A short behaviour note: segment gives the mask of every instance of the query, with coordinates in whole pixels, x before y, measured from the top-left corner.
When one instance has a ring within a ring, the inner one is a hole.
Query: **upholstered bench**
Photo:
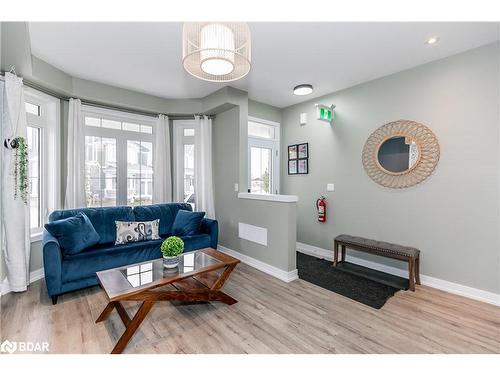
[[[346,249],[347,248],[372,254],[405,261],[408,262],[409,274],[409,289],[414,292],[415,288],[415,283],[420,285],[420,250],[413,247],[404,246],[391,243],[378,241],[370,239],[343,234],[338,236],[334,240],[334,249],[333,266],[336,267],[338,263],[338,247],[341,246],[341,261],[345,261]]]

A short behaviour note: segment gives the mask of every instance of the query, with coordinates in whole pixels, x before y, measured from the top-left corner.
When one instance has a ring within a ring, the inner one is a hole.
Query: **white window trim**
[[[42,240],[43,226],[47,221],[49,213],[61,207],[61,181],[60,168],[48,167],[60,165],[61,160],[60,153],[60,102],[58,99],[34,89],[25,87],[25,101],[35,104],[40,106],[40,117],[26,112],[27,120],[27,126],[40,128],[40,197],[42,220],[41,226],[31,231],[31,243]]]
[[[196,130],[196,120],[173,120],[173,149],[174,151],[173,155],[174,163],[173,162],[175,179],[173,184],[174,190],[174,199],[179,202],[184,202],[184,178],[183,174],[184,168],[184,144],[195,144]],[[195,128],[195,136],[184,136],[184,128]],[[194,151],[196,154],[196,146]]]
[[[116,129],[88,126],[84,124],[85,136],[90,136],[110,138],[116,139],[117,178],[116,185],[117,189],[116,200],[116,205],[127,205],[127,141],[138,141],[151,142],[153,145],[153,166],[154,164],[154,140],[156,124],[156,118],[125,112],[86,105],[82,105],[82,123],[84,123],[85,116],[105,118],[111,120],[123,122],[139,123],[145,125],[152,126],[153,134]],[[154,169],[153,171],[153,180],[154,178]]]
[[[272,121],[251,116],[248,116],[248,123],[250,121],[275,127],[275,139],[271,139],[248,135],[248,163],[247,167],[248,175],[248,190],[251,186],[251,146],[270,148],[272,151],[272,169],[273,173],[271,190],[272,194],[280,194],[280,138],[281,128],[280,123]]]

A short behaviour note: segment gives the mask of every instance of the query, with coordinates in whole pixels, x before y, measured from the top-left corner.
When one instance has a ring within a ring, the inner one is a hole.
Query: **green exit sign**
[[[333,105],[329,107],[329,106],[324,105],[320,104],[316,104],[317,112],[317,119],[323,121],[331,123],[334,119],[334,110],[335,106]]]

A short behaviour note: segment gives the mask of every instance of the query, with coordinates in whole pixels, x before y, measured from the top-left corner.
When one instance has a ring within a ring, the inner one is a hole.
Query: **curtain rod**
[[[30,81],[23,78],[23,84],[26,86],[39,91],[63,101],[69,101],[70,98],[77,99],[81,100],[82,104],[105,109],[116,110],[129,113],[151,117],[157,117],[158,115],[164,113],[159,113],[151,111],[137,110],[135,109],[117,105],[113,105],[91,100],[81,99],[77,97],[71,97],[63,95],[58,92],[36,83]],[[175,115],[163,114],[174,120],[185,120],[194,118],[195,114],[191,115]],[[208,118],[213,119],[217,116],[214,115],[206,115]],[[1,70],[0,75],[5,77],[5,72]]]

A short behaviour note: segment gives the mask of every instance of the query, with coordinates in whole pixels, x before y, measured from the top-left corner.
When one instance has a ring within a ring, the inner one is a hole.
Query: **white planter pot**
[[[163,256],[163,266],[166,268],[174,268],[178,266],[179,260],[179,256],[169,257]]]

